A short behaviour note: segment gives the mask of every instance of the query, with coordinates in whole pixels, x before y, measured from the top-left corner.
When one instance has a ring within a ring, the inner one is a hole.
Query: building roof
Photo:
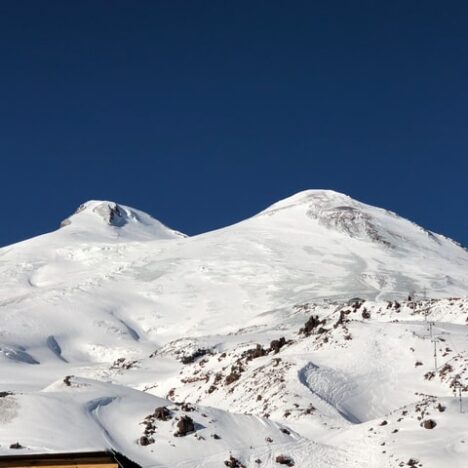
[[[55,453],[43,453],[37,454],[31,453],[14,455],[0,456],[0,468],[16,468],[39,467],[45,467],[64,468],[68,467],[99,468],[142,468],[124,456],[116,452],[110,451],[103,451],[101,452],[85,452]]]

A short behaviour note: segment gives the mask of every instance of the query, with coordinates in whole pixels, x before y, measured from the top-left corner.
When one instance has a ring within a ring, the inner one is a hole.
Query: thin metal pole
[[[462,393],[464,390],[464,388],[461,383],[457,381],[454,385],[454,396],[456,396],[457,389],[458,391],[459,403],[459,407],[460,413],[463,413],[463,406]]]
[[[434,349],[434,363],[435,373],[437,373],[437,341],[438,341],[436,337],[434,337],[433,332],[433,322],[429,322],[429,327],[431,339],[432,343],[433,341]]]

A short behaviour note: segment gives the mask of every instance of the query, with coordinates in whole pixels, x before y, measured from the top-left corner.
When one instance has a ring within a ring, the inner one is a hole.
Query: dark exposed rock
[[[194,422],[191,417],[185,415],[180,418],[180,419],[177,424],[177,431],[174,435],[177,437],[182,437],[195,431],[195,427]]]
[[[244,368],[240,362],[238,362],[238,363],[232,366],[231,367],[231,373],[225,377],[225,384],[228,385],[240,379],[240,376],[243,371],[244,373]]]
[[[364,308],[362,312],[362,318],[365,319],[370,319],[371,317],[371,315],[369,311],[365,308]]]
[[[351,306],[355,309],[357,309],[361,307],[361,306],[365,301],[364,299],[357,297],[355,297],[348,300],[348,305]]]
[[[282,337],[277,340],[272,340],[270,344],[270,351],[274,351],[275,354],[277,354],[286,343],[286,339],[283,337]]]
[[[8,391],[1,391],[0,394],[0,398],[3,398],[8,396],[13,395],[13,393]]]
[[[172,418],[170,410],[166,407],[160,407],[156,408],[153,414],[154,418],[158,420],[165,421],[166,421]]]
[[[131,369],[137,365],[137,361],[128,361],[126,358],[122,357],[123,358],[119,358],[114,361],[111,367],[111,369],[118,369],[127,370]]]
[[[195,408],[192,404],[188,402],[183,402],[181,406],[181,409],[186,412],[192,412],[196,409]]]
[[[234,382],[240,379],[240,373],[236,372],[237,371],[233,371],[228,375],[226,376],[225,381],[226,385],[229,385]]]
[[[347,321],[346,317],[349,313],[351,311],[345,310],[340,310],[340,314],[338,319],[336,323],[333,325],[335,329],[336,328],[340,325],[341,325]]]
[[[154,443],[154,439],[145,435],[144,435],[140,437],[139,441],[139,445],[143,446],[147,446]]]
[[[224,461],[224,465],[230,468],[245,468],[247,467],[243,464],[237,459],[231,455],[230,455],[229,459]]]
[[[426,429],[431,429],[435,428],[437,424],[436,423],[435,421],[431,419],[428,419],[422,422],[422,426]]]
[[[439,374],[441,378],[445,377],[447,374],[453,371],[453,367],[449,364],[447,363],[439,370]]]
[[[319,320],[318,316],[316,314],[315,316],[311,316],[304,325],[299,331],[300,334],[304,334],[307,337],[311,335],[319,326],[324,324],[326,320]]]
[[[408,466],[417,466],[419,463],[419,461],[415,459],[411,458],[410,458],[407,463]]]
[[[281,428],[280,431],[285,434],[290,435],[290,431],[289,430],[285,428]]]
[[[257,344],[255,348],[250,349],[246,351],[242,354],[242,357],[245,358],[247,362],[252,360],[266,355],[267,351],[259,344]]]
[[[291,467],[295,465],[294,461],[291,457],[284,455],[278,455],[275,460],[277,464],[285,465],[289,467]]]
[[[447,407],[443,406],[440,402],[437,407],[437,408],[439,411],[440,412],[444,412],[446,408]]]
[[[66,376],[63,380],[63,383],[67,386],[71,386],[71,379],[74,377],[70,375]]]
[[[13,443],[8,447],[11,449],[23,449],[24,447],[18,442],[14,443]]]
[[[194,362],[199,358],[212,353],[209,349],[202,348],[198,348],[197,350],[192,353],[193,354],[183,356],[180,361],[184,364],[190,364]]]
[[[120,225],[125,224],[123,220],[124,216],[120,206],[116,204],[109,205],[109,207],[108,224],[116,226],[122,226]]]

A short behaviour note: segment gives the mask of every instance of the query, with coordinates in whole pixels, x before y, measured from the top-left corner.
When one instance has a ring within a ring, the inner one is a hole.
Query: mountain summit
[[[157,220],[142,211],[109,201],[100,201],[92,200],[83,204],[77,209],[73,215],[63,221],[60,225],[61,228],[71,227],[72,230],[100,234],[107,234],[114,237],[123,237],[129,240],[143,240],[172,239],[184,237],[184,235],[167,227]]]
[[[322,226],[335,231],[340,232],[352,238],[373,242],[390,248],[403,249],[408,248],[408,244],[415,244],[413,248],[432,248],[446,242],[447,238],[430,232],[390,211],[365,204],[340,193],[328,190],[308,190],[296,194],[274,204],[259,214],[259,216],[290,216],[292,224],[299,222],[300,217],[309,218],[316,221]]]

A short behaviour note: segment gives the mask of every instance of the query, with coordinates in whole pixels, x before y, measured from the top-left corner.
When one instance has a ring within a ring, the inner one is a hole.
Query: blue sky
[[[2,199],[0,246],[55,229],[60,221],[87,199],[109,199],[141,209],[177,229],[192,235],[229,224],[249,216],[280,199],[306,188],[329,188],[346,193],[362,201],[389,209],[468,245],[467,178],[468,38],[468,2],[285,1],[118,1],[4,1],[0,6],[0,195]]]

